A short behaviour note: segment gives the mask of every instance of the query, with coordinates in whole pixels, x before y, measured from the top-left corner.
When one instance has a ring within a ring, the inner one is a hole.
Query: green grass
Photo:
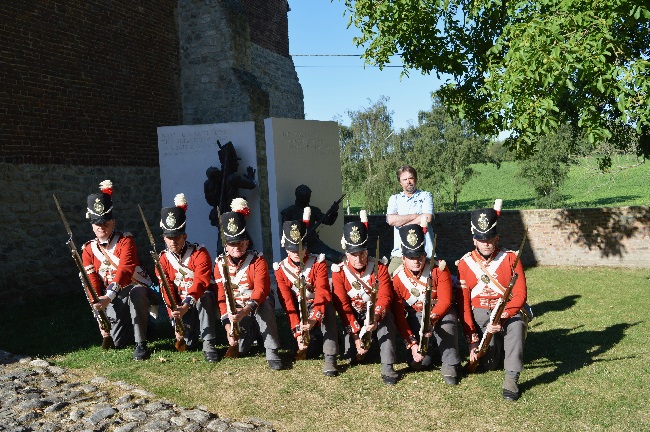
[[[650,163],[646,162],[635,167],[626,169],[620,168],[632,166],[637,163],[637,159],[629,156],[621,156],[613,159],[612,169],[608,173],[599,172],[595,158],[582,158],[579,164],[572,166],[567,180],[561,188],[561,192],[564,198],[563,208],[578,208],[640,206],[650,205],[650,189],[647,185],[650,181]],[[492,206],[495,198],[503,198],[505,209],[535,209],[535,194],[532,187],[517,175],[519,165],[515,162],[504,162],[498,170],[493,164],[476,164],[472,166],[478,173],[463,186],[458,205],[459,211],[465,211]],[[358,214],[363,202],[363,195],[357,192],[350,195],[352,214]],[[420,179],[420,184],[426,185],[426,179]],[[436,211],[440,211],[441,205],[437,202]],[[434,189],[423,186],[427,190]]]
[[[537,316],[531,324],[525,351],[526,368],[521,377],[522,398],[514,404],[503,401],[500,394],[503,371],[467,376],[456,388],[444,385],[438,371],[404,374],[396,386],[388,387],[381,384],[379,363],[348,368],[347,362],[342,362],[343,372],[338,378],[326,378],[321,375],[322,360],[310,360],[298,363],[290,370],[275,372],[269,370],[262,355],[210,364],[203,362],[202,352],[180,353],[171,350],[171,330],[166,326],[157,329],[159,339],[152,344],[155,352],[150,361],[136,363],[131,360],[131,349],[104,352],[99,347],[99,334],[80,296],[53,299],[46,304],[0,307],[3,320],[0,348],[10,351],[46,357],[62,366],[130,382],[183,405],[205,405],[222,416],[237,419],[256,417],[272,422],[278,431],[357,430],[473,430],[490,431],[520,429],[527,430],[612,430],[633,431],[650,429],[650,418],[646,405],[650,392],[649,340],[650,328],[645,307],[649,304],[650,271],[594,268],[534,268],[528,270],[529,300]],[[396,367],[405,373],[405,363]],[[283,323],[283,338],[288,335]]]
[[[618,170],[618,166],[631,166],[636,159],[628,157],[614,159],[614,166],[610,173],[598,172],[593,158],[583,158],[578,165],[572,166],[567,181],[561,188],[565,208],[612,207],[650,205],[650,190],[647,186],[650,176],[650,163],[645,163],[633,168]],[[459,199],[459,210],[468,210],[492,205],[495,198],[504,198],[504,207],[510,209],[530,209],[535,208],[534,190],[524,180],[517,176],[518,166],[516,162],[504,162],[498,170],[494,165],[477,164],[473,166],[479,173],[464,186]]]

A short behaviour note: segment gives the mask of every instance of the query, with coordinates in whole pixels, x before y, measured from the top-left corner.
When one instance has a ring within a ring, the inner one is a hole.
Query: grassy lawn
[[[633,168],[619,170],[615,167],[632,165],[636,159],[627,157],[614,159],[614,167],[610,173],[598,172],[593,158],[583,158],[578,165],[572,166],[567,181],[561,188],[566,208],[612,207],[624,206],[645,205],[650,204],[650,190],[647,185],[650,174],[650,163],[645,163]],[[470,210],[484,206],[492,206],[494,198],[503,197],[505,206],[510,209],[535,209],[534,190],[524,180],[517,176],[518,166],[516,162],[504,162],[498,170],[494,165],[477,164],[473,166],[479,173],[463,187],[459,200],[459,210]]]
[[[156,350],[150,361],[136,363],[131,360],[132,349],[103,352],[99,347],[99,334],[82,295],[52,299],[48,304],[0,308],[3,319],[0,349],[46,357],[62,366],[133,383],[180,404],[203,405],[225,417],[236,419],[255,417],[272,422],[278,431],[317,431],[326,428],[334,431],[427,430],[623,430],[627,431],[650,430],[650,417],[646,405],[650,392],[649,339],[650,329],[645,308],[650,302],[650,270],[575,268],[534,268],[528,270],[529,300],[537,316],[532,323],[526,346],[526,368],[521,377],[522,398],[514,404],[501,400],[502,371],[468,376],[456,388],[444,385],[438,371],[407,374],[404,362],[396,367],[405,373],[395,387],[382,385],[378,363],[348,368],[347,362],[341,362],[344,370],[338,378],[327,378],[321,375],[322,360],[310,360],[298,363],[290,370],[275,372],[269,370],[262,355],[210,364],[205,363],[201,352],[176,353],[171,349],[171,331],[166,325],[157,327],[157,340],[150,345]],[[283,323],[282,334],[286,340],[288,330]]]

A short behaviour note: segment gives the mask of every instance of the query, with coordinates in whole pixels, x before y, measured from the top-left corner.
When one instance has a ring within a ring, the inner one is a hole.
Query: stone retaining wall
[[[518,249],[524,230],[525,225],[528,229],[528,239],[522,257],[523,263],[528,266],[539,265],[564,265],[650,268],[650,206],[607,208],[503,211],[498,226],[501,244],[514,250]],[[470,231],[470,212],[436,213],[433,230],[438,233],[437,244],[437,255],[450,262],[456,261],[473,248]],[[371,237],[380,234],[381,254],[389,256],[393,245],[392,228],[386,222],[384,215],[373,215],[369,217]],[[354,220],[348,216],[346,220]]]
[[[38,297],[80,289],[80,284],[75,267],[66,244],[68,238],[52,197],[54,191],[73,232],[76,245],[78,249],[88,240],[94,237],[89,223],[85,218],[86,198],[89,193],[99,192],[98,185],[103,179],[112,179],[114,186],[114,211],[118,230],[134,232],[141,262],[151,263],[148,253],[150,246],[137,206],[141,205],[157,240],[159,251],[163,246],[158,227],[160,212],[160,190],[159,169],[147,167],[97,167],[0,163],[0,256],[0,301],[5,302],[23,301],[28,298]]]

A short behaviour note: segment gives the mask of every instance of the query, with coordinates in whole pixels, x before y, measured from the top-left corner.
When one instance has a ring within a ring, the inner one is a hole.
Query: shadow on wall
[[[567,238],[570,242],[587,248],[591,251],[596,250],[600,251],[601,257],[621,257],[628,252],[622,240],[636,236],[639,230],[649,227],[650,217],[648,209],[643,207],[628,207],[626,208],[604,208],[598,213],[568,209],[560,211],[559,215],[554,220],[554,227],[567,232]]]

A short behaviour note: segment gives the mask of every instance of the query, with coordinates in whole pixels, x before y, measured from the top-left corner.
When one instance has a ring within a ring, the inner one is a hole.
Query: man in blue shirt
[[[403,191],[390,197],[387,209],[387,223],[394,227],[394,247],[391,253],[391,259],[388,270],[391,275],[402,263],[401,242],[399,232],[400,227],[411,224],[420,224],[422,216],[425,216],[427,221],[427,228],[425,236],[425,250],[427,257],[431,257],[433,247],[432,242],[432,228],[431,224],[434,214],[433,198],[430,192],[418,190],[416,186],[417,182],[417,174],[415,169],[409,165],[403,165],[397,171],[397,177]]]

